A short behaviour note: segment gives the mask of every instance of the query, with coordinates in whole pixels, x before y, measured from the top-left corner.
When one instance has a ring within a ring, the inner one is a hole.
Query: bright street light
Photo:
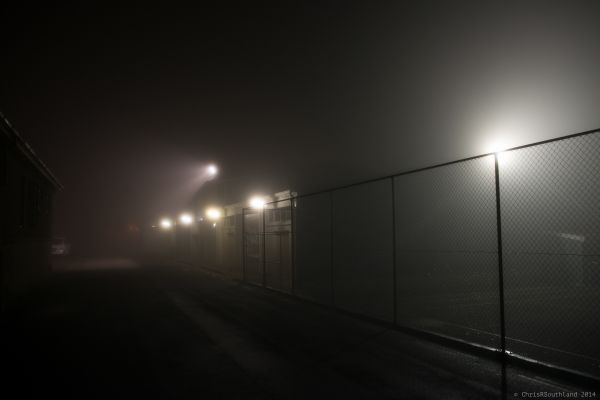
[[[217,165],[211,164],[207,166],[206,170],[209,176],[213,177],[217,175],[218,171]]]
[[[172,221],[168,218],[163,218],[160,222],[161,229],[162,228],[166,230],[170,229],[173,225]]]
[[[251,208],[256,209],[263,209],[265,205],[266,202],[264,198],[257,196],[253,197],[252,197],[249,202]]]
[[[206,217],[210,220],[214,220],[212,221],[218,220],[221,216],[222,214],[220,209],[213,207],[211,207],[206,210]]]
[[[180,222],[184,225],[191,225],[193,221],[193,216],[188,213],[182,213],[179,218]]]

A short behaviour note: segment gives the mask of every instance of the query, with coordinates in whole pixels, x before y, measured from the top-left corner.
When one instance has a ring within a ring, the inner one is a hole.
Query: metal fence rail
[[[413,329],[450,338],[511,356],[531,360],[598,379],[600,375],[600,231],[600,131],[590,131],[507,150],[419,169],[267,204],[263,210],[244,209],[244,279],[249,282]]]

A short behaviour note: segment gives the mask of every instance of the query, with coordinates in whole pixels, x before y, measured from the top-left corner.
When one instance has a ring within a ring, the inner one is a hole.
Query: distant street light
[[[207,166],[206,170],[209,176],[214,177],[217,175],[218,171],[217,165],[211,164]]]
[[[160,222],[161,229],[162,228],[166,230],[171,229],[173,225],[172,221],[168,218],[163,218]]]
[[[188,213],[184,213],[180,215],[179,219],[182,224],[188,226],[186,225],[191,225],[193,221],[193,216]]]
[[[253,197],[252,197],[249,202],[251,208],[256,209],[263,209],[265,205],[266,202],[264,198],[257,196]]]
[[[220,218],[222,214],[220,209],[213,207],[211,207],[206,210],[206,217],[210,220],[214,221],[219,219]]]

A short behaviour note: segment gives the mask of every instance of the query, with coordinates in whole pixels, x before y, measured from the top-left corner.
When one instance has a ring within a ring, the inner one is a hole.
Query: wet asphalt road
[[[505,393],[502,389],[502,367],[495,361],[419,339],[382,325],[357,319],[330,309],[211,275],[180,265],[135,267],[132,263],[117,264],[118,268],[98,268],[103,261],[96,261],[94,267],[80,272],[76,268],[56,274],[19,301],[9,312],[2,323],[5,363],[11,368],[3,377],[2,390],[6,399],[48,398],[99,399],[346,399],[429,398],[442,399],[517,398],[524,391],[571,391],[577,389],[536,373],[507,368]]]

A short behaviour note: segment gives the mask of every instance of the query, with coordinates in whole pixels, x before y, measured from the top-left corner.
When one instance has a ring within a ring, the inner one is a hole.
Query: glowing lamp
[[[221,216],[222,214],[220,209],[213,207],[207,209],[205,214],[208,219],[213,221],[218,220]]]
[[[173,225],[172,221],[168,218],[163,218],[160,222],[161,229],[162,228],[166,230],[170,229]]]
[[[256,197],[252,197],[249,202],[251,208],[256,209],[260,209],[264,208],[266,202],[264,201],[266,200],[261,197],[255,196]]]
[[[186,225],[191,225],[193,221],[193,216],[188,213],[184,213],[180,215],[179,220],[181,224]]]
[[[215,176],[216,176],[218,172],[218,168],[213,164],[210,165],[206,167],[208,168],[206,170],[209,175],[214,177]]]

